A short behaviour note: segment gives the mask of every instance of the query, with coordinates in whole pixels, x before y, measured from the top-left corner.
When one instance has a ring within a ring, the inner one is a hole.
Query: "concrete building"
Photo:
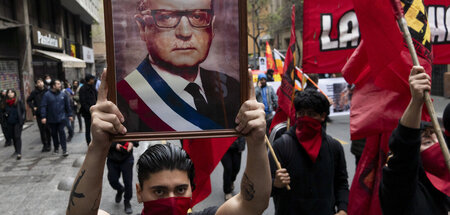
[[[106,55],[106,51],[105,32],[104,17],[103,0],[99,0],[99,21],[96,25],[92,25],[92,36],[94,53],[95,65],[95,72],[98,77],[100,76],[103,70],[103,69],[107,67]]]
[[[12,88],[19,92],[24,100],[34,88],[34,81],[48,73],[54,78],[71,81],[81,79],[86,73],[95,74],[93,46],[91,35],[91,25],[99,22],[99,0],[0,0],[0,89]],[[30,110],[27,117],[31,119]]]

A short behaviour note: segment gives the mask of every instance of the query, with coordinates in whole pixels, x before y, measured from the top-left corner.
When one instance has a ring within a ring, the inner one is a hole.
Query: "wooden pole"
[[[265,135],[265,139],[266,145],[267,145],[272,156],[277,166],[277,168],[278,170],[282,169],[280,162],[279,162],[273,149],[270,142],[267,137],[267,135]],[[288,190],[292,190],[291,189],[289,185],[286,185],[286,189]]]
[[[330,100],[328,96],[321,90],[315,82],[310,79],[308,75],[304,73],[296,66],[295,65],[295,69],[302,73],[302,75],[306,77],[317,89],[319,89],[320,92],[329,100]],[[285,59],[285,56],[278,51],[279,50],[274,49],[274,53],[275,51],[281,58]]]
[[[409,51],[411,55],[414,66],[420,66],[420,65],[415,48],[413,44],[411,34],[410,34],[406,20],[404,17],[401,5],[398,0],[391,0],[397,20],[398,24],[400,28],[403,33],[403,36],[407,44]],[[425,103],[431,119],[434,129],[439,141],[440,147],[444,157],[447,167],[450,173],[450,155],[438,121],[436,115],[429,91],[425,91]]]

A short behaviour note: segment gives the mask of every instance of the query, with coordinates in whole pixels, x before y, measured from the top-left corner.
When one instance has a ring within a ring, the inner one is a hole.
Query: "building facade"
[[[0,89],[7,89],[11,88],[20,93],[22,99],[26,99],[34,88],[34,81],[47,74],[56,79],[72,81],[82,79],[86,73],[95,74],[95,69],[92,38],[91,37],[91,26],[99,21],[99,0],[0,0]],[[31,119],[30,111],[28,111],[28,119]]]

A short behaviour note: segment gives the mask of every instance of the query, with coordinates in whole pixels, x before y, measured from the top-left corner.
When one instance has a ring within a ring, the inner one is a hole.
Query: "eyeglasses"
[[[192,27],[201,28],[205,28],[210,26],[212,21],[213,15],[213,11],[210,9],[199,9],[195,10],[186,10],[182,11],[176,10],[151,10],[151,14],[157,27],[162,28],[175,28],[179,24],[181,19],[183,16],[187,17],[189,22]]]

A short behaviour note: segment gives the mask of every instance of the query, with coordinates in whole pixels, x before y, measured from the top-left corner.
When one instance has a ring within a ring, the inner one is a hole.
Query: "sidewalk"
[[[65,158],[61,156],[61,149],[59,155],[53,155],[52,152],[41,153],[42,145],[40,141],[39,131],[35,122],[33,123],[26,123],[22,136],[22,160],[17,161],[13,155],[14,151],[14,146],[4,147],[4,141],[0,141],[0,191],[0,210],[2,215],[15,214],[56,215],[64,214],[69,201],[70,191],[62,190],[58,190],[58,185],[66,183],[70,188],[80,166],[74,167],[73,166],[77,159],[83,159],[87,149],[84,132],[79,133],[77,123],[75,126],[75,134],[71,142],[67,144],[69,156]],[[100,208],[112,214],[125,214],[123,210],[123,201],[119,205],[113,201],[116,193],[109,184],[107,178],[107,172],[105,167],[103,183],[102,199]],[[142,209],[142,205],[138,205],[135,195],[136,195],[134,183],[137,182],[136,171],[133,171],[133,196],[131,202],[133,209],[133,214],[139,214]],[[141,142],[140,147],[134,150],[135,158],[145,150],[151,142]]]

